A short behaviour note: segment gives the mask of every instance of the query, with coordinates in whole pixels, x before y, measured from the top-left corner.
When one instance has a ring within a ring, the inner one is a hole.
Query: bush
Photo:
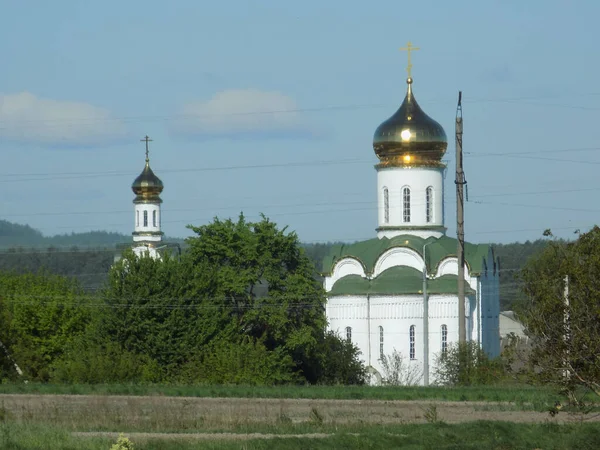
[[[483,385],[496,383],[502,379],[505,375],[504,366],[499,359],[491,360],[479,345],[471,340],[461,344],[457,343],[450,344],[446,352],[437,356],[434,373],[436,384],[455,386]]]
[[[414,386],[418,385],[423,375],[423,372],[420,366],[412,365],[409,362],[407,363],[401,353],[394,349],[392,355],[383,355],[381,362],[383,371],[382,378],[382,384],[390,386]]]

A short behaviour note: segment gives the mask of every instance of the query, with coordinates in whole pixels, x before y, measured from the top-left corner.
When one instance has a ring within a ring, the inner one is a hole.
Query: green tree
[[[216,334],[238,341],[244,337],[260,340],[268,351],[282,351],[294,361],[296,371],[312,382],[316,381],[316,372],[311,366],[317,358],[317,353],[326,325],[324,310],[324,289],[314,278],[315,268],[302,250],[296,233],[287,233],[285,228],[281,230],[264,216],[260,222],[247,222],[242,214],[237,221],[215,219],[213,223],[199,227],[190,227],[197,235],[187,240],[188,250],[184,256],[187,267],[192,268],[191,281],[192,295],[198,294],[209,285],[211,301],[214,310],[209,319]]]
[[[107,286],[103,293],[104,310],[94,331],[96,337],[91,339],[95,346],[108,342],[115,342],[124,353],[143,356],[161,371],[155,375],[160,379],[166,379],[173,373],[191,356],[198,343],[197,336],[201,333],[198,329],[197,309],[202,299],[185,296],[188,279],[179,260],[166,254],[160,259],[145,257],[138,257],[130,250],[125,252],[122,259],[111,269]]]
[[[49,365],[61,355],[65,347],[83,332],[91,316],[88,299],[76,282],[65,277],[44,274],[38,275],[27,274],[23,275],[1,273],[0,278],[0,306],[6,327],[2,332],[3,341],[28,380],[48,381],[49,377]]]
[[[574,242],[551,241],[540,255],[531,259],[521,273],[521,278],[524,283],[524,290],[530,300],[523,318],[533,346],[530,353],[531,373],[536,381],[559,384],[577,402],[578,387],[584,386],[600,397],[600,301],[600,228],[595,227],[587,233],[580,235],[578,240]],[[550,236],[552,232],[548,230],[545,234]]]

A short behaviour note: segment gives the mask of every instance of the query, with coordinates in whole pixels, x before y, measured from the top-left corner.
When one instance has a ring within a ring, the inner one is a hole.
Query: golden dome
[[[148,158],[147,156],[145,166],[142,172],[134,181],[131,188],[136,195],[134,202],[153,201],[163,202],[162,201],[159,196],[163,190],[164,186],[162,182],[154,173],[150,167]]]
[[[447,149],[447,140],[445,132],[442,126],[423,111],[418,104],[412,92],[412,78],[408,77],[407,82],[407,94],[400,108],[388,119],[381,124],[374,133],[373,148],[381,162],[379,166],[444,166],[441,160]]]

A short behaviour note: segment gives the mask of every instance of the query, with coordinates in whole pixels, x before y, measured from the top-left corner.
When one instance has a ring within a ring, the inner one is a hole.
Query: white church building
[[[145,165],[141,173],[136,177],[131,186],[132,191],[136,195],[133,201],[134,207],[134,220],[133,245],[128,244],[117,246],[117,253],[115,257],[115,262],[121,259],[123,249],[131,248],[138,257],[150,257],[156,259],[162,259],[161,253],[169,250],[181,254],[180,245],[162,242],[164,233],[160,230],[162,217],[161,210],[162,200],[160,196],[164,188],[163,182],[153,171],[150,166],[149,149],[150,138],[146,136],[142,140],[146,145],[146,152]]]
[[[381,364],[382,357],[391,355],[394,350],[400,352],[408,366],[418,373],[418,385],[434,383],[433,375],[437,356],[447,350],[449,344],[458,341],[458,283],[457,240],[445,235],[444,214],[444,178],[446,167],[442,160],[448,146],[444,129],[420,108],[412,91],[413,82],[409,71],[406,96],[400,108],[374,131],[373,148],[380,162],[375,167],[377,171],[378,223],[377,236],[370,240],[334,247],[323,265],[328,327],[358,346],[374,383],[378,383],[386,375]],[[465,318],[467,339],[478,342],[491,358],[498,356],[500,351],[499,320],[499,263],[490,246],[465,243]],[[427,359],[429,368],[426,374],[423,369]]]

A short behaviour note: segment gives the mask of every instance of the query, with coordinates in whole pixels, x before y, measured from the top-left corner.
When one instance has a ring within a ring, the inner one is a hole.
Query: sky
[[[376,127],[394,113],[404,98],[407,59],[399,49],[409,41],[421,49],[413,54],[413,93],[424,111],[443,126],[449,139],[445,196],[447,234],[455,237],[454,122],[459,89],[463,94],[465,171],[469,197],[465,209],[466,241],[504,243],[537,239],[547,227],[566,239],[600,222],[598,171],[600,167],[600,59],[598,55],[600,3],[595,1],[557,0],[422,1],[374,0],[370,2],[243,0],[197,1],[5,1],[0,20],[0,173],[0,219],[31,225],[48,235],[95,230],[133,232],[132,182],[143,168],[145,147],[140,139],[149,134],[151,167],[163,181],[163,231],[170,236],[190,236],[187,225],[203,225],[215,218],[237,217],[241,211],[252,221],[263,213],[307,242],[347,241],[374,238],[377,219],[375,155],[371,144]]]

